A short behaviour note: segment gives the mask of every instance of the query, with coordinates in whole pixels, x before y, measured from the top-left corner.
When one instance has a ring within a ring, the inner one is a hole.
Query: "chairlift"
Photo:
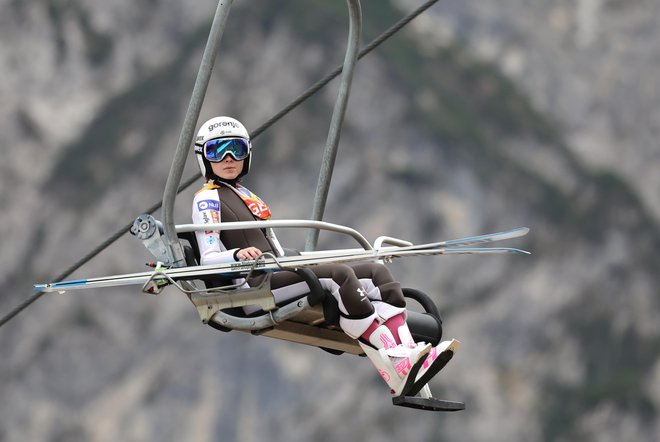
[[[158,294],[171,285],[186,294],[195,306],[202,322],[223,332],[240,331],[316,347],[336,355],[349,354],[364,356],[362,348],[339,328],[339,311],[336,300],[322,289],[310,266],[328,262],[348,262],[369,260],[385,262],[410,256],[432,255],[510,253],[527,254],[524,250],[502,247],[481,247],[482,244],[520,237],[529,232],[526,228],[428,244],[415,245],[403,240],[385,236],[376,239],[372,244],[354,229],[322,221],[340,135],[359,47],[362,17],[359,0],[347,0],[349,15],[349,35],[339,91],[334,107],[313,206],[312,220],[261,221],[198,225],[174,225],[174,202],[221,38],[233,0],[221,0],[218,5],[164,191],[162,222],[149,215],[139,215],[130,230],[158,260],[154,271],[34,285],[36,290],[59,291],[123,285],[141,285],[144,293]],[[294,228],[309,232],[304,251],[288,250],[284,257],[265,255],[257,259],[228,264],[199,266],[199,251],[194,232],[200,230],[254,229],[256,228]],[[403,288],[404,296],[420,306],[419,310],[408,309],[407,322],[415,340],[438,344],[442,337],[442,321],[436,305],[427,294],[412,288]],[[465,409],[465,403],[433,398],[428,384],[412,396],[399,396],[392,399],[394,405],[433,411],[456,411]],[[281,271],[296,272],[309,285],[309,294],[291,299],[275,299],[270,289],[268,275]],[[315,251],[320,230],[349,235],[359,244],[356,248],[325,251]],[[245,278],[257,272],[267,275],[259,286],[246,288],[231,282],[238,277]],[[243,308],[249,305],[259,306],[258,311],[247,315]]]

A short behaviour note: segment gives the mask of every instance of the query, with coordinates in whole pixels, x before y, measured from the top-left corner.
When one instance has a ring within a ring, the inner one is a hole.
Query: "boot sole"
[[[426,344],[426,347],[424,351],[420,353],[420,357],[418,361],[412,366],[407,378],[401,391],[397,396],[405,396],[409,394],[411,388],[413,388],[417,374],[422,367],[425,360],[432,348],[430,344]]]
[[[442,352],[438,357],[433,363],[427,372],[423,375],[417,381],[413,383],[412,388],[408,392],[408,394],[413,396],[417,394],[438,372],[442,370],[453,357],[455,352],[451,350],[447,350]]]
[[[424,362],[426,358],[422,357],[411,369],[405,384],[398,396],[407,396],[411,394],[411,389],[413,389],[415,385],[415,379],[417,374],[422,367]],[[416,393],[412,393],[413,395]]]

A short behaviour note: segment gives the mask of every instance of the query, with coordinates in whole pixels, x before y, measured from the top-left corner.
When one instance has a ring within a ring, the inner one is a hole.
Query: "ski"
[[[439,242],[416,245],[400,247],[398,248],[399,250],[412,249],[432,249],[444,247],[460,247],[488,243],[521,237],[526,235],[529,231],[529,228],[525,227],[521,227],[506,231],[463,238]]]
[[[211,265],[178,268],[136,273],[65,281],[34,285],[34,290],[44,292],[61,292],[69,290],[130,285],[143,285],[150,280],[167,282],[168,277],[174,280],[195,279],[212,275],[232,276],[238,279],[252,270],[269,271],[278,271],[283,269],[310,266],[328,263],[337,263],[367,260],[387,260],[400,257],[463,254],[528,254],[529,252],[513,248],[428,248],[429,244],[418,247],[413,246],[388,248],[376,250],[342,250],[330,252],[311,252],[304,255],[287,257],[261,259]]]

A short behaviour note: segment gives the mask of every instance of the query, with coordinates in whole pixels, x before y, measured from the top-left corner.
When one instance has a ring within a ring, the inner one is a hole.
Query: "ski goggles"
[[[211,162],[221,162],[227,155],[231,155],[232,158],[237,161],[243,160],[247,158],[250,152],[250,145],[249,141],[243,138],[223,138],[206,141],[203,146],[203,153],[205,158]]]

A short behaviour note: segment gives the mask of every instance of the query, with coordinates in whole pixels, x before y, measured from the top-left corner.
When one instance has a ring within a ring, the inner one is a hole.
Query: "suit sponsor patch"
[[[216,200],[201,200],[203,201],[198,201],[197,204],[198,210],[202,211],[209,210],[213,210],[217,211],[220,210],[220,202]]]

